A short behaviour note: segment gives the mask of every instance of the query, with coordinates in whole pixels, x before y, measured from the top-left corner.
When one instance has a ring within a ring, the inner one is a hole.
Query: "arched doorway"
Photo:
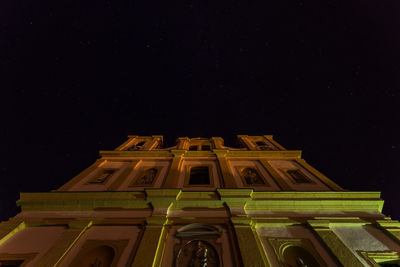
[[[176,245],[175,250],[175,267],[221,267],[221,253],[222,249],[218,243],[217,240],[221,235],[220,231],[216,228],[207,224],[194,223],[192,224],[186,225],[177,230],[175,237],[179,238],[179,244]]]

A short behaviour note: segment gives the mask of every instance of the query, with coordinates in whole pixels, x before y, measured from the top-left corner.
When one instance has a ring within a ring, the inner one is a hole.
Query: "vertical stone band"
[[[309,220],[308,223],[319,237],[321,238],[330,250],[336,257],[343,266],[361,267],[364,266],[348,247],[344,244],[341,240],[332,230],[329,226],[329,221],[325,220]]]
[[[79,238],[87,229],[91,227],[93,221],[82,220],[78,220],[69,224],[69,229],[67,229],[50,249],[40,259],[35,266],[42,266],[46,267],[55,266],[59,264],[64,257],[69,251]]]

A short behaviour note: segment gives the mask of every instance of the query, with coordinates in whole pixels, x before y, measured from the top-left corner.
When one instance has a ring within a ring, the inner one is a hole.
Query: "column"
[[[317,234],[322,240],[325,244],[336,257],[343,266],[347,266],[358,267],[364,266],[354,254],[351,249],[346,246],[341,240],[333,231],[330,227],[328,220],[308,220],[308,223]]]
[[[85,220],[77,220],[70,223],[68,228],[56,242],[39,260],[36,264],[36,266],[42,266],[46,267],[55,266],[59,264],[63,258],[69,251],[80,237],[87,229],[91,227],[93,221]]]

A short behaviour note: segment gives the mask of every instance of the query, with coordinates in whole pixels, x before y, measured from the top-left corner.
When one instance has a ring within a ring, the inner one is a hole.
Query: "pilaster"
[[[163,136],[159,135],[152,135],[152,141],[151,143],[147,149],[150,150],[156,149],[159,145],[159,143],[163,144]]]
[[[177,149],[179,150],[183,150],[188,149],[190,139],[187,137],[179,137],[177,140]]]
[[[392,220],[388,219],[389,220],[379,220],[375,222],[383,229],[396,241],[400,244],[400,222],[396,220]]]
[[[227,156],[228,151],[226,150],[222,150],[214,149],[214,151],[217,157],[219,164],[221,172],[224,185],[225,188],[237,188],[237,185],[235,181],[228,163]]]
[[[211,141],[213,144],[216,150],[217,149],[222,149],[224,148],[223,144],[224,146],[224,139],[220,137],[211,137]]]
[[[19,231],[25,228],[26,226],[25,222],[21,219],[17,218],[13,218],[9,220],[1,223],[0,224],[0,245],[2,244]]]
[[[125,149],[125,148],[130,146],[137,138],[139,136],[134,136],[130,135],[129,137],[128,135],[128,140],[126,141],[115,149],[117,151],[121,151]]]
[[[250,218],[244,217],[232,217],[231,220],[234,226],[235,231],[244,267],[260,267],[269,266],[261,245],[259,241],[251,220]]]
[[[252,142],[248,140],[248,135],[237,135],[237,138],[243,142],[249,150],[257,150],[255,146]]]
[[[131,266],[134,267],[156,267],[160,266],[165,247],[166,240],[168,232],[167,225],[169,220],[164,216],[153,216],[146,219],[147,225],[146,227],[134,260]]]
[[[281,176],[268,162],[268,161],[264,159],[260,159],[260,162],[267,171],[269,173],[270,173],[273,178],[278,184],[281,188],[283,190],[293,190],[291,187]]]
[[[336,257],[343,266],[347,266],[358,267],[364,266],[364,264],[360,262],[358,258],[354,255],[350,248],[347,247],[341,240],[333,231],[330,227],[329,220],[308,220],[308,223],[317,234],[321,238],[325,244]]]
[[[171,152],[174,156],[167,176],[164,183],[163,187],[166,188],[177,188],[180,171],[182,164],[183,160],[183,156],[185,152],[184,150],[172,150]]]
[[[98,159],[89,167],[80,173],[72,179],[55,191],[67,191],[72,188],[72,187],[78,183],[88,175],[92,172],[98,167],[105,163],[107,161],[104,159]]]
[[[141,161],[142,160],[135,160],[130,163],[129,164],[119,177],[109,186],[108,190],[112,191],[116,191],[127,178],[133,171],[138,165]]]
[[[286,150],[286,149],[274,140],[272,135],[264,135],[264,139],[265,138],[276,147],[280,150]]]
[[[87,220],[77,220],[72,222],[67,226],[69,227],[56,242],[40,259],[36,264],[36,266],[42,266],[46,267],[55,266],[59,264],[63,258],[69,251],[76,242],[80,237],[87,229],[91,227],[93,221]]]

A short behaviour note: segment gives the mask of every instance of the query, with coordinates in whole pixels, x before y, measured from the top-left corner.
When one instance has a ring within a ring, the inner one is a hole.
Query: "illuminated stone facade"
[[[238,135],[238,148],[226,147],[222,138],[178,138],[176,146],[163,149],[163,136],[130,136],[126,142],[112,151],[100,151],[101,157],[92,165],[58,189],[47,193],[22,193],[17,203],[23,210],[14,217],[0,224],[0,266],[89,266],[186,267],[243,266],[247,267],[272,266],[383,266],[399,263],[400,241],[400,223],[382,215],[383,202],[379,192],[356,192],[346,191],[301,159],[301,151],[285,149],[269,135],[261,136]]]

